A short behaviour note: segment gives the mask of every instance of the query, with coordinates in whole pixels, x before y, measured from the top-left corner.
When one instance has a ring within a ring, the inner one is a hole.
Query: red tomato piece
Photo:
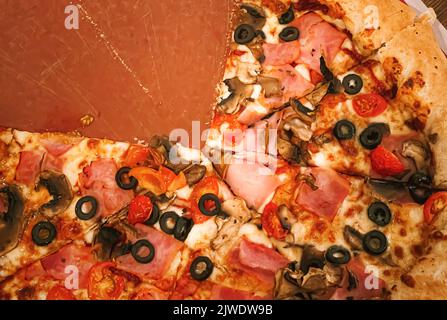
[[[438,214],[447,208],[447,192],[439,192],[434,194],[426,201],[426,202],[424,206],[424,217],[425,221],[427,224],[431,224]]]
[[[383,147],[379,146],[371,152],[371,162],[373,170],[379,174],[384,177],[395,176],[401,173],[405,170],[405,166],[401,161],[395,154]]]
[[[131,200],[129,205],[128,216],[128,222],[134,225],[138,223],[142,223],[149,219],[151,215],[153,209],[153,205],[151,199],[144,195],[140,195]]]
[[[127,165],[131,167],[144,164],[146,160],[148,160],[150,153],[150,149],[147,147],[145,147],[137,145],[131,145],[128,150],[124,162]]]
[[[279,218],[278,213],[278,206],[271,201],[264,209],[261,219],[262,226],[268,235],[278,240],[284,240],[287,235],[288,231],[284,229]]]
[[[380,116],[378,115],[382,114],[386,110],[388,106],[388,102],[384,98],[378,94],[374,93],[368,94],[361,94],[354,97],[353,102],[353,107],[357,114],[364,118]]]
[[[76,298],[71,290],[68,289],[61,285],[55,285],[48,291],[47,295],[46,300],[76,300]]]
[[[112,273],[111,268],[117,265],[113,262],[100,262],[95,265],[91,268],[89,272],[88,293],[90,299],[95,300],[114,300],[119,298],[124,289],[125,283],[124,277],[117,275]]]

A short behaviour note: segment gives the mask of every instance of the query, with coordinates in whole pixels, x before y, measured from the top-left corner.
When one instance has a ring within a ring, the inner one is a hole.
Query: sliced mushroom
[[[418,171],[427,172],[430,164],[430,152],[427,146],[423,142],[416,140],[410,140],[403,143],[402,151],[402,155],[413,160]]]
[[[257,78],[257,82],[261,85],[264,91],[264,94],[266,98],[277,97],[281,96],[282,92],[282,85],[279,79],[270,77],[262,76],[258,76]]]
[[[48,217],[52,217],[64,211],[70,204],[73,198],[73,195],[70,183],[68,181],[65,175],[51,171],[43,171],[40,175],[38,185],[45,187],[48,191],[52,198],[49,202],[43,205],[38,211]]]
[[[299,116],[291,116],[284,120],[280,126],[280,135],[285,136],[289,136],[291,141],[293,142],[298,140],[299,141],[309,142],[311,140],[313,132],[308,124],[301,120]],[[294,136],[297,139],[293,139]]]
[[[358,231],[352,227],[350,226],[345,226],[343,233],[344,238],[346,242],[350,245],[353,250],[362,250],[363,245],[362,247],[363,234]]]
[[[0,256],[4,255],[16,247],[22,235],[25,222],[24,211],[24,200],[17,186],[12,185],[1,189],[0,190],[0,196],[4,194],[7,205],[7,212],[0,214]]]
[[[218,221],[218,226],[219,230],[217,235],[215,239],[211,243],[211,248],[214,250],[219,250],[225,247],[230,247],[233,239],[237,239],[237,235],[243,223],[235,217],[231,217],[225,220],[219,219],[215,221]]]
[[[300,270],[305,274],[307,274],[312,268],[315,269],[322,269],[325,265],[325,261],[324,252],[318,250],[314,247],[307,244],[304,248],[302,258],[300,262]]]
[[[195,164],[190,167],[186,169],[183,171],[185,175],[187,182],[188,185],[191,186],[195,185],[198,182],[203,178],[206,172],[206,167],[202,165]]]
[[[157,163],[161,164],[163,163],[165,159],[169,159],[169,153],[172,147],[172,143],[170,142],[168,137],[164,135],[160,136],[161,135],[155,135],[150,139],[149,146],[155,150],[157,151],[152,156]]]
[[[238,77],[233,78],[225,80],[224,82],[228,88],[231,93],[228,97],[222,100],[218,105],[218,110],[223,113],[230,114],[234,114],[238,112],[240,108],[243,101],[251,96],[253,91],[253,86],[245,84],[240,81]]]
[[[251,211],[248,208],[245,202],[245,201],[240,198],[235,198],[224,201],[222,204],[222,210],[231,217],[237,218],[240,221],[244,223],[249,221],[252,217]]]
[[[314,106],[318,106],[321,101],[326,95],[328,92],[330,84],[329,83],[325,83],[318,86],[313,92],[306,96],[306,99]]]
[[[289,230],[290,231],[294,222],[296,222],[296,219],[290,210],[285,205],[281,205],[278,209],[278,216],[280,220],[282,226],[285,230]]]
[[[97,256],[101,261],[105,261],[120,255],[116,253],[122,253],[123,250],[114,250],[118,245],[119,243],[123,241],[123,234],[118,230],[112,227],[106,226],[102,226],[99,230],[95,237],[95,243],[98,244],[97,249]],[[114,256],[112,257],[113,252]]]
[[[264,10],[260,7],[253,4],[248,3],[244,3],[239,7],[242,9],[241,12],[240,22],[243,23],[251,25],[255,30],[259,30],[263,28],[266,22],[266,14]]]
[[[300,143],[299,145],[295,145],[288,141],[280,138],[277,138],[277,144],[278,152],[282,158],[291,162],[294,162],[305,167],[310,159],[310,155],[307,150],[305,143]]]

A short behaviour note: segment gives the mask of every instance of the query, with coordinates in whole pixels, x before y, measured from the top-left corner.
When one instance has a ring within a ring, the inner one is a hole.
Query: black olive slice
[[[239,44],[246,44],[251,42],[256,36],[256,32],[253,27],[247,24],[240,24],[236,29],[234,33],[234,41]]]
[[[364,235],[362,245],[363,243],[363,249],[368,253],[372,255],[376,255],[377,256],[382,254],[387,250],[388,246],[388,241],[386,237],[382,232],[375,230],[369,232]]]
[[[165,212],[160,218],[159,222],[161,230],[167,234],[171,235],[174,234],[175,228],[176,225],[179,218],[178,214],[172,211],[168,211],[170,212]]]
[[[185,241],[187,238],[194,224],[192,220],[187,218],[181,217],[177,220],[177,222],[174,231],[174,236],[177,240],[181,241]]]
[[[212,274],[214,267],[213,263],[212,262],[208,257],[204,256],[199,256],[192,261],[190,268],[190,273],[192,277],[196,280],[201,281],[205,280]]]
[[[141,239],[134,243],[131,248],[131,254],[136,261],[143,264],[147,264],[151,262],[154,258],[155,254],[155,249],[153,245],[149,241],[145,239]],[[142,248],[146,248],[149,249],[149,253],[147,255],[143,256],[139,253]]]
[[[334,245],[327,249],[325,256],[326,260],[331,263],[337,265],[341,265],[346,264],[350,261],[351,257],[350,251],[347,249],[341,246]]]
[[[279,35],[280,39],[286,42],[290,42],[293,41],[298,40],[300,34],[298,29],[290,26],[291,27],[287,27],[282,30]]]
[[[80,198],[76,204],[75,209],[75,213],[78,218],[82,220],[89,220],[93,218],[96,215],[98,207],[98,203],[96,199],[93,197],[89,196],[85,196],[81,198]],[[84,204],[90,204],[90,209],[88,212],[84,212],[83,209]]]
[[[293,11],[293,6],[291,5],[288,10],[279,17],[278,20],[280,24],[285,25],[291,23],[295,18],[294,9]]]
[[[378,123],[377,124],[373,124],[367,127],[360,135],[360,142],[365,149],[372,150],[378,147],[381,143],[385,134],[389,132],[389,128],[386,124]]]
[[[134,177],[129,177],[128,175],[131,169],[130,167],[121,167],[117,172],[115,176],[115,180],[118,186],[122,189],[127,190],[131,190],[136,188],[138,184],[138,180]],[[127,178],[128,182],[125,182]]]
[[[153,208],[151,213],[150,218],[145,221],[144,224],[150,226],[155,225],[158,221],[160,217],[160,210],[157,204],[152,199]]]
[[[335,137],[339,140],[347,140],[351,139],[355,136],[356,132],[356,128],[354,124],[351,122],[347,120],[341,120],[336,123],[336,124],[333,130],[333,133]]]
[[[204,215],[209,216],[214,216],[218,215],[221,211],[221,204],[219,199],[216,195],[210,193],[203,195],[200,199],[198,205],[199,209]],[[210,201],[214,204],[212,209],[208,210],[205,205],[208,201]]]
[[[386,204],[382,202],[378,201],[371,204],[368,209],[368,216],[371,221],[380,226],[383,227],[387,225],[391,222],[392,216],[391,211],[387,204]]]
[[[342,83],[346,93],[352,95],[358,94],[361,90],[363,87],[363,81],[361,77],[355,74],[351,74],[344,77]]]
[[[329,69],[327,66],[327,65],[323,56],[321,57],[320,58],[320,70],[323,76],[325,81],[331,81],[334,79],[334,75],[333,74]]]
[[[47,221],[41,221],[34,226],[32,230],[32,239],[35,244],[39,246],[46,246],[50,244],[56,237],[57,233],[55,226],[51,223]]]
[[[411,196],[416,203],[420,204],[424,204],[433,193],[433,190],[431,186],[432,182],[432,178],[428,175],[421,172],[418,172],[410,177],[408,184],[408,189]]]

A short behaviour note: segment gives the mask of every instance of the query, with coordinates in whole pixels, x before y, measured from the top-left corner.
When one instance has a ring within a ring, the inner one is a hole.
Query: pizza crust
[[[398,0],[390,0],[386,1],[380,0],[326,0],[327,4],[336,11],[342,11],[344,23],[352,35],[357,48],[362,55],[368,56],[383,45],[387,41],[392,38],[395,33],[400,31],[413,23],[416,15],[414,11],[407,5]]]
[[[396,68],[391,76],[395,79],[398,89],[396,101],[402,104],[402,110],[407,109],[414,114],[419,125],[424,128],[432,149],[434,157],[434,165],[435,183],[437,187],[447,188],[447,144],[444,138],[447,134],[447,102],[445,98],[445,84],[447,80],[447,58],[440,48],[432,30],[431,19],[427,19],[416,23],[400,32],[382,48],[376,54],[375,58],[385,65],[387,61],[394,61]]]

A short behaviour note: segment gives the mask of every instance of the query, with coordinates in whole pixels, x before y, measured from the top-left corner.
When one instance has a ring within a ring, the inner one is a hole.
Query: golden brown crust
[[[402,105],[403,110],[411,111],[426,133],[434,154],[434,160],[435,182],[437,186],[447,188],[447,144],[445,140],[447,133],[447,101],[445,97],[445,84],[447,80],[447,58],[440,48],[433,32],[431,23],[427,20],[416,23],[400,32],[382,48],[378,52],[375,58],[384,63],[390,59],[394,59],[402,67],[391,76],[395,79],[398,89],[397,99]]]
[[[408,6],[398,0],[358,0],[354,1],[350,0],[326,0],[325,2],[333,8],[337,7],[342,9],[343,13],[343,20],[347,28],[352,35],[357,48],[362,55],[367,56],[379,48],[395,34],[413,23],[415,18],[415,12]]]

